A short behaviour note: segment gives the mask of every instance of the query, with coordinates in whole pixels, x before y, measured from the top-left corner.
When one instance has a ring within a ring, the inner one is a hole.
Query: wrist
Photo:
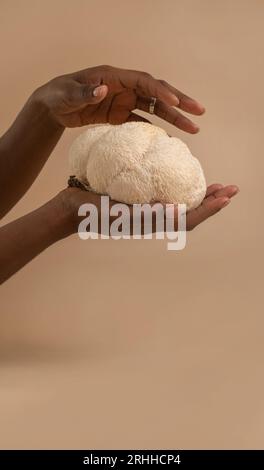
[[[56,120],[52,112],[49,92],[47,88],[47,85],[43,85],[35,90],[29,98],[28,102],[28,106],[36,113],[40,115],[50,123],[56,130],[60,130],[62,133],[65,128],[63,125]]]
[[[43,212],[45,223],[52,238],[54,242],[69,236],[75,232],[75,228],[73,222],[73,217],[72,213],[69,208],[63,204],[59,192],[59,194],[49,201],[41,208]]]

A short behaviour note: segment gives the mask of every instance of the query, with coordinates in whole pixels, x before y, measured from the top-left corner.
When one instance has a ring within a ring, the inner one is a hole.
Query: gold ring
[[[156,97],[152,97],[149,105],[149,112],[150,114],[154,114],[155,110],[155,106],[157,99]]]

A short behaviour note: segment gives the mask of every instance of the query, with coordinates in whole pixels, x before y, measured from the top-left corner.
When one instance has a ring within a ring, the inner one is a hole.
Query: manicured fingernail
[[[102,85],[97,87],[93,90],[93,96],[98,97],[104,95],[107,90],[107,86],[106,85]]]

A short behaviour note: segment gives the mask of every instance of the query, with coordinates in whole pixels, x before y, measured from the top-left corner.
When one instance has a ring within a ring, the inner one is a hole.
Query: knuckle
[[[179,116],[177,116],[173,118],[172,123],[174,126],[177,126],[179,122]]]
[[[110,65],[104,64],[100,66],[101,69],[105,71],[110,71],[112,68]]]
[[[86,99],[90,97],[92,98],[93,97],[92,90],[91,88],[87,86],[83,86],[80,91],[81,97],[81,98]]]
[[[142,76],[146,79],[152,78],[151,74],[148,74],[150,73],[143,71],[145,72],[141,72]]]

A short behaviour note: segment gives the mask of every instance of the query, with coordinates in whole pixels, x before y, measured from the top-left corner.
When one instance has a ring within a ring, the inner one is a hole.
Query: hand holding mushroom
[[[100,125],[89,128],[74,141],[70,149],[70,171],[83,185],[96,193],[109,195],[112,200],[132,204],[139,204],[160,202],[164,204],[175,204],[184,203],[189,212],[187,218],[187,229],[192,228],[228,204],[237,191],[236,186],[211,185],[207,190],[204,174],[199,162],[191,153],[186,144],[176,137],[169,137],[163,129],[147,123],[139,122],[131,122],[117,126]]]

